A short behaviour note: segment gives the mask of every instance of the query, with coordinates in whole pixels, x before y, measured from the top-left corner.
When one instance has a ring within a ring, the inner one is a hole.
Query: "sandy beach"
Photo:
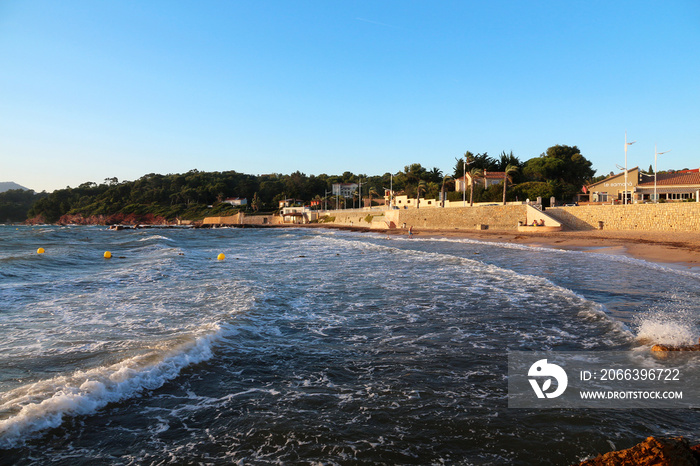
[[[482,231],[454,230],[452,231],[419,229],[414,231],[414,235],[462,238],[468,238],[483,241],[509,242],[540,247],[613,254],[622,254],[648,261],[673,264],[687,268],[700,268],[700,233],[673,233],[618,231],[573,231],[538,233],[524,233],[520,232],[487,230]]]
[[[545,247],[568,250],[577,250],[588,252],[627,255],[635,258],[653,262],[658,262],[685,268],[700,270],[700,233],[680,232],[611,231],[594,230],[588,231],[570,231],[537,233],[491,230],[450,230],[414,228],[414,236],[421,237],[466,238],[483,241],[518,243],[535,247]],[[323,224],[309,224],[305,227],[326,227],[358,231],[368,231],[393,235],[408,235],[407,231],[401,229],[381,231],[360,227],[352,227]]]

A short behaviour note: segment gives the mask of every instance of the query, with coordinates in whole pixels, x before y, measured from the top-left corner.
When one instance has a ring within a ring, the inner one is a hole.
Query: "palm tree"
[[[474,179],[483,176],[483,171],[479,168],[472,168],[469,173],[470,177],[470,207],[474,206],[473,205]]]
[[[445,184],[447,181],[451,181],[453,180],[452,176],[446,174],[443,178],[441,192],[441,207],[443,207],[444,209],[445,203]]]
[[[424,194],[427,188],[426,182],[422,180],[418,180],[417,190],[416,207],[419,208],[420,198],[421,190]]]
[[[372,196],[376,196],[377,197],[379,196],[375,188],[370,188],[369,191],[369,206],[371,210],[372,204]]]
[[[512,178],[511,176],[519,170],[518,165],[508,164],[505,169],[504,173],[503,192],[503,205],[506,205],[506,194],[507,184],[509,180],[512,182]]]

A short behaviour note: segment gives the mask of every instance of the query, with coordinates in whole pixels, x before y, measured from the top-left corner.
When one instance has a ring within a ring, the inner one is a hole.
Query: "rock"
[[[689,345],[675,346],[659,344],[655,344],[650,351],[654,352],[677,351],[700,351],[700,340],[699,343],[695,345]]]
[[[697,466],[700,459],[700,455],[697,450],[699,446],[690,446],[687,440],[681,437],[675,438],[662,438],[648,437],[646,440],[628,449],[610,452],[579,463],[579,466],[691,466]]]

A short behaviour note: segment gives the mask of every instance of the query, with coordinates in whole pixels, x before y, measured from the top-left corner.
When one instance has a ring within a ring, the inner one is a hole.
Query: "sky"
[[[700,3],[696,0],[643,1],[550,0],[532,1],[384,1],[148,0],[1,0],[0,5],[0,181],[13,181],[36,191],[48,191],[116,177],[121,181],[137,179],[145,174],[235,170],[242,173],[369,174],[395,173],[414,162],[452,174],[456,159],[468,151],[496,156],[509,151],[523,161],[539,156],[554,144],[577,146],[600,176],[625,165],[625,131],[628,139],[627,166],[647,168],[654,163],[655,143],[660,154],[657,169],[700,168]]]

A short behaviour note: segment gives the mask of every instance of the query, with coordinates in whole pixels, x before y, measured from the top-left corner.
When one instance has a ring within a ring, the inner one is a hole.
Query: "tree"
[[[464,177],[465,171],[465,159],[468,165],[473,160],[474,156],[470,151],[466,151],[463,157],[459,158],[455,158],[456,163],[454,170],[454,175],[453,175],[455,179]]]
[[[440,179],[441,181],[443,175],[441,170],[437,167],[433,167],[428,173],[427,171],[428,179],[431,181],[436,182],[440,182]]]
[[[495,164],[495,171],[504,171],[508,165],[513,165],[520,168],[524,164],[515,156],[514,156],[513,152],[507,153],[504,150],[500,155],[498,160]]]
[[[416,201],[416,208],[419,208],[421,192],[425,192],[427,187],[425,181],[421,180],[418,183],[417,188]]]
[[[373,196],[377,197],[379,196],[375,188],[373,187],[371,188],[370,188],[368,193],[369,197],[369,206],[371,209],[372,205],[372,198]]]
[[[473,205],[474,181],[475,178],[483,176],[483,172],[481,169],[477,168],[472,168],[470,171],[470,207],[472,207]]]
[[[256,191],[252,199],[251,206],[254,212],[257,212],[260,208],[262,204],[262,202]]]
[[[453,180],[452,176],[448,175],[445,175],[443,178],[442,182],[441,193],[440,200],[441,198],[441,207],[443,207],[444,209],[445,203],[445,186],[446,182],[454,181]]]
[[[503,191],[503,205],[506,205],[506,194],[507,186],[508,182],[512,175],[519,171],[519,169],[517,165],[508,164],[504,170]]]
[[[585,158],[576,146],[557,145],[548,148],[546,152],[535,158],[529,160],[524,164],[523,172],[530,181],[556,181],[560,183],[556,196],[563,199],[569,199],[579,192],[587,179],[593,178],[595,171],[591,168],[592,163]]]

